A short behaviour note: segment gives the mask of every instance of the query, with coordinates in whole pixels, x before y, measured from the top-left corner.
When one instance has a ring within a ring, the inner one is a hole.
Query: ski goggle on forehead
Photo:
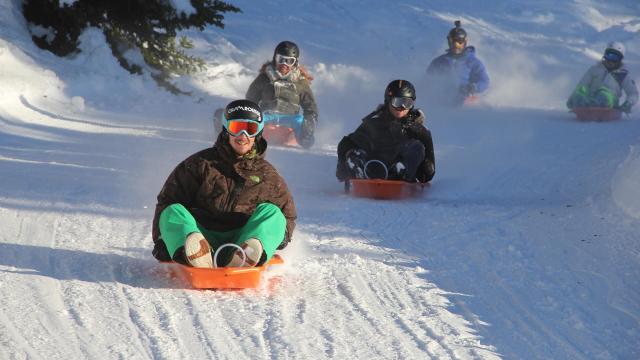
[[[263,130],[264,124],[252,120],[240,119],[233,119],[231,120],[227,120],[224,125],[226,129],[230,134],[234,136],[238,136],[244,133],[249,137],[254,137],[260,133]]]
[[[612,62],[619,62],[621,61],[623,57],[620,53],[616,51],[609,50],[605,52],[604,56],[605,60]]]
[[[275,58],[277,64],[282,64],[290,66],[293,66],[296,62],[298,60],[294,57],[282,56],[284,55],[277,54]]]
[[[390,102],[391,106],[397,109],[410,109],[414,106],[415,102],[415,100],[411,98],[401,97],[393,97]]]

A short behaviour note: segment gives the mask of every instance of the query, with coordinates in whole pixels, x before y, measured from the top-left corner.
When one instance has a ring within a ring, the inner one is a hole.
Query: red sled
[[[475,95],[471,95],[467,97],[466,97],[463,102],[463,106],[467,107],[468,106],[474,106],[479,104],[480,98],[479,96]]]
[[[377,199],[401,199],[415,196],[418,192],[424,188],[425,184],[415,183],[409,183],[404,181],[396,180],[370,179],[352,179],[345,181],[345,191],[348,192],[357,197]]]
[[[264,126],[263,135],[268,142],[272,144],[277,145],[291,146],[295,147],[299,146],[295,136],[295,133],[293,129],[288,127],[279,125],[268,124]]]
[[[574,108],[570,111],[576,114],[576,118],[580,121],[609,121],[620,120],[622,113],[620,110],[611,108],[591,107],[584,107],[582,108]]]
[[[173,262],[168,262],[164,263],[168,268],[170,275],[183,281],[189,284],[196,289],[238,289],[255,288],[259,286],[263,271],[270,266],[284,263],[282,258],[276,254],[266,264],[256,267],[233,267],[211,268],[198,268],[187,266]]]

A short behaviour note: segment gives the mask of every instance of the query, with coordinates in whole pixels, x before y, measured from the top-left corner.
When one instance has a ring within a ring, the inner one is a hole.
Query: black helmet
[[[274,59],[277,54],[284,56],[291,57],[295,57],[296,59],[299,57],[300,53],[298,46],[293,42],[289,41],[281,41],[276,47],[274,51]]]
[[[466,46],[467,38],[467,32],[461,27],[461,23],[458,19],[454,23],[455,27],[449,31],[447,38],[449,47],[450,48],[454,47],[453,46],[454,41],[460,42],[464,42]]]
[[[229,103],[226,107],[224,112],[224,116],[226,120],[251,120],[260,123],[263,121],[261,108],[255,103],[249,100],[243,100],[235,100]]]
[[[391,99],[395,97],[416,99],[416,92],[414,87],[409,81],[405,80],[395,80],[390,82],[386,88],[385,93],[384,100],[385,98],[385,104],[388,104]]]
[[[228,104],[225,108],[222,121],[224,131],[229,134],[237,135],[244,131],[249,137],[257,136],[261,136],[264,127],[262,109],[255,103],[248,100],[235,100]],[[247,120],[258,123],[257,127],[254,123],[244,121],[234,122],[231,120]],[[241,128],[237,128],[238,124]]]

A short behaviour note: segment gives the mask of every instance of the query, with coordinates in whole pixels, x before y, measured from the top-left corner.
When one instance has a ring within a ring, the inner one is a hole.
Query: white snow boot
[[[195,232],[188,235],[185,241],[184,250],[185,248],[185,255],[189,264],[194,267],[203,268],[213,268],[213,262],[211,252],[211,248],[208,242],[201,233]]]
[[[246,267],[252,267],[256,266],[259,262],[261,258],[263,252],[263,248],[261,242],[257,239],[251,238],[246,241],[239,246],[243,249],[241,250],[239,249],[235,252],[231,260],[227,266],[230,267],[237,267],[241,266]],[[242,252],[243,250],[246,257],[243,264],[243,256]]]

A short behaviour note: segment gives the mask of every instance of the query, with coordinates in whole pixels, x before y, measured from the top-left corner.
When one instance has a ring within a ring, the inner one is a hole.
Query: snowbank
[[[636,146],[632,146],[626,159],[620,166],[613,178],[612,183],[612,193],[615,203],[627,214],[635,218],[640,218],[640,153]]]

